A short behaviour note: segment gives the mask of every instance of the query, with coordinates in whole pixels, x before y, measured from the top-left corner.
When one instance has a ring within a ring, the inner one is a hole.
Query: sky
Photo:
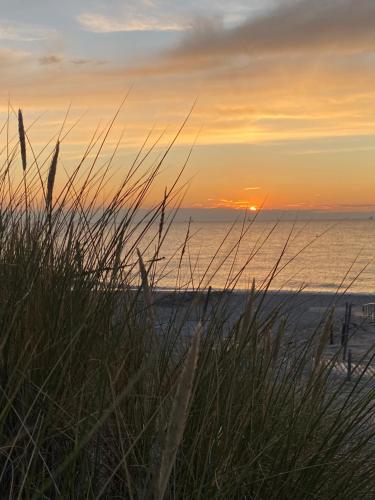
[[[375,4],[374,0],[122,0],[0,0],[0,117],[6,117],[9,98],[14,108],[23,108],[26,124],[41,116],[30,132],[36,150],[40,149],[60,126],[67,109],[71,104],[68,124],[81,120],[61,146],[65,171],[73,167],[96,127],[110,119],[125,95],[129,94],[108,141],[105,154],[109,154],[123,133],[116,160],[119,173],[129,164],[150,130],[152,139],[160,137],[156,154],[166,147],[192,108],[192,113],[166,162],[154,196],[173,180],[194,144],[185,180],[190,184],[182,205],[198,209],[242,209],[247,207],[297,211],[352,212],[375,212]]]

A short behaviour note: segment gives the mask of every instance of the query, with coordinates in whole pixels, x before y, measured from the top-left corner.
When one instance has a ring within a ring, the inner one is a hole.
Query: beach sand
[[[317,329],[322,328],[326,321],[329,311],[333,310],[332,329],[332,337],[333,343],[328,342],[324,353],[325,359],[330,359],[341,350],[341,334],[344,321],[346,304],[352,304],[352,312],[348,337],[347,353],[351,353],[352,374],[351,381],[355,379],[372,356],[372,350],[375,345],[375,324],[369,321],[364,315],[362,310],[363,304],[375,302],[375,295],[349,293],[342,295],[337,295],[330,293],[323,293],[275,291],[269,291],[263,299],[260,319],[276,309],[280,309],[280,315],[286,319],[288,332],[296,336],[303,341],[309,339]],[[201,318],[206,296],[202,293],[188,292],[176,294],[160,290],[155,293],[154,300],[158,329],[161,333],[165,332],[171,322],[172,317],[183,325],[182,330],[183,337],[188,339],[197,322]],[[243,292],[219,292],[215,291],[210,294],[207,318],[207,322],[219,311],[225,328],[229,329],[241,315],[249,295]],[[339,378],[347,378],[348,361],[340,354],[334,368]],[[375,375],[375,362],[371,361],[366,369],[366,376]]]

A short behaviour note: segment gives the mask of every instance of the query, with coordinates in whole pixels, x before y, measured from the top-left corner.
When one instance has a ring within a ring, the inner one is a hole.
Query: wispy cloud
[[[105,61],[97,59],[75,58],[70,58],[65,54],[52,53],[50,54],[46,54],[41,56],[37,59],[40,65],[45,66],[53,66],[65,64],[66,65],[72,65],[77,67],[90,66],[97,66],[105,64]]]
[[[48,28],[41,26],[31,24],[17,23],[9,21],[2,20],[0,23],[0,40],[16,41],[29,42],[45,40],[56,37],[57,33],[55,29]]]
[[[236,210],[249,210],[253,211],[257,209],[257,204],[252,202],[248,200],[236,199],[224,199],[226,198],[218,199],[214,199],[210,198],[206,201],[210,202],[206,208],[228,208]]]
[[[336,204],[332,205],[336,208],[341,209],[373,209],[375,208],[375,204],[373,203],[342,203],[340,204]]]
[[[112,0],[109,9],[104,1],[95,3],[98,9],[94,11],[82,11],[76,18],[79,24],[86,30],[98,33],[108,33],[132,31],[182,31],[194,26],[200,31],[204,33],[208,27],[217,25],[230,26],[238,24],[248,15],[272,4],[275,0],[233,0],[229,1],[225,0],[191,0],[184,2],[177,2],[173,0],[126,0]]]
[[[80,66],[91,65],[89,64],[96,65],[101,65],[105,64],[105,61],[96,59],[77,58],[75,59],[71,59],[70,61],[73,65]]]
[[[83,13],[77,16],[77,21],[85,30],[97,33],[133,32],[138,31],[181,31],[186,29],[186,25],[171,21],[163,21],[163,19],[144,16],[133,16],[129,15],[127,19],[121,20],[94,13]]]
[[[245,187],[244,190],[246,191],[259,190],[262,188],[258,186],[253,186],[255,187]]]
[[[293,152],[293,155],[299,156],[310,155],[325,155],[329,154],[336,155],[334,154],[352,153],[356,154],[360,152],[370,152],[375,151],[375,146],[371,146],[365,145],[349,147],[344,145],[341,147],[321,148],[311,149],[300,151]]]

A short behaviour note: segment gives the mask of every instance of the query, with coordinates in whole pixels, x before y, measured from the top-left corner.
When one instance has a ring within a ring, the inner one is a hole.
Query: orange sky
[[[247,206],[292,210],[374,211],[375,109],[375,3],[371,0],[296,1],[232,2],[232,10],[223,2],[207,2],[204,14],[197,11],[199,3],[187,2],[184,12],[173,3],[160,1],[146,2],[131,2],[128,13],[119,1],[110,6],[96,1],[96,12],[82,12],[69,0],[62,21],[57,22],[47,9],[44,18],[33,19],[31,8],[28,16],[15,7],[23,2],[4,1],[7,5],[7,25],[0,25],[1,115],[6,118],[8,94],[15,108],[23,107],[26,124],[46,112],[30,132],[35,148],[39,148],[58,130],[68,105],[73,104],[68,125],[85,112],[84,117],[62,144],[62,156],[66,170],[71,169],[98,123],[108,121],[124,95],[131,88],[130,95],[113,129],[104,153],[109,156],[120,134],[125,133],[114,165],[121,171],[130,161],[152,127],[152,140],[164,131],[155,155],[165,148],[197,99],[192,115],[166,162],[156,188],[161,192],[170,183],[183,163],[190,146],[196,142],[185,179],[191,178],[190,187],[184,201],[184,206],[243,208]]]

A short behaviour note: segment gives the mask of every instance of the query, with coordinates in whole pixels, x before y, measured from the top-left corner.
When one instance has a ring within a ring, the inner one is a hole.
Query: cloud
[[[209,19],[199,19],[185,32],[180,43],[151,61],[136,64],[130,71],[141,76],[179,76],[205,72],[210,79],[227,79],[232,80],[245,77],[259,79],[260,73],[272,75],[276,71],[284,74],[284,78],[292,73],[296,79],[299,65],[308,66],[311,73],[323,65],[332,65],[339,73],[346,70],[349,58],[355,72],[355,64],[373,66],[375,49],[375,0],[284,0],[275,7],[254,14],[239,25],[228,29],[215,18]]]
[[[181,45],[174,53],[176,57],[183,55],[188,56],[239,54],[260,54],[290,52],[300,52],[304,50],[324,50],[338,52],[371,50],[375,49],[375,2],[371,0],[302,0],[294,1],[290,0],[280,4],[275,8],[255,17],[250,18],[240,25],[231,29],[218,29],[205,32],[196,33],[191,37],[187,37]]]
[[[209,143],[256,143],[357,135],[370,136],[375,128],[374,110],[375,94],[373,84],[375,72],[375,0],[311,0],[285,1],[279,0],[278,5],[254,14],[236,27],[228,29],[221,23],[199,22],[195,30],[186,31],[177,47],[127,67],[122,74],[150,88],[163,99],[192,99],[199,95],[199,105],[194,113],[205,124],[204,139]]]
[[[260,190],[261,188],[257,186],[253,187],[248,187],[244,188],[245,191]]]
[[[129,15],[127,20],[123,20],[94,13],[82,13],[76,18],[81,27],[88,31],[98,33],[134,32],[137,31],[180,31],[186,28],[184,25],[173,21],[164,21],[156,17],[138,16]]]
[[[274,52],[260,52],[251,57],[245,53],[242,46],[232,46],[233,52],[218,51],[211,41],[238,32],[244,26],[280,16],[280,11],[286,12],[305,4],[317,16],[324,17],[324,12],[340,4],[349,4],[348,0],[334,0],[324,7],[319,0],[314,0],[311,5],[305,2],[289,3],[248,20],[236,29],[212,28],[212,32],[198,35],[199,41],[206,40],[210,50],[195,53],[192,47],[191,33],[185,47],[144,60],[142,65],[122,66],[114,63],[101,65],[86,53],[64,55],[63,65],[58,64],[59,47],[54,54],[42,55],[39,61],[43,66],[21,65],[14,69],[13,88],[19,89],[18,94],[29,96],[33,102],[42,98],[63,106],[76,94],[79,105],[89,102],[96,107],[116,107],[119,98],[133,82],[137,101],[142,103],[143,113],[133,115],[139,131],[145,123],[146,115],[162,121],[168,128],[179,122],[191,102],[198,96],[199,100],[194,110],[194,124],[199,128],[203,123],[203,131],[199,139],[199,144],[255,144],[310,140],[318,138],[358,136],[370,137],[375,129],[375,59],[374,54],[349,50],[344,54],[339,46],[338,53],[311,52],[309,47],[299,48],[296,53],[279,53],[277,43],[273,40]],[[303,144],[295,154],[312,149],[324,149],[324,144]],[[183,136],[189,143],[197,128]],[[367,139],[357,147],[362,151],[369,146]],[[323,15],[315,12],[315,4],[321,5]],[[293,18],[288,22],[298,24],[298,19]],[[361,0],[359,10],[368,2]],[[123,23],[123,14],[115,18]],[[273,33],[269,33],[270,38],[277,36]],[[262,179],[256,180],[264,186]]]
[[[91,65],[89,64],[100,65],[105,64],[105,61],[101,60],[91,59],[79,58],[75,58],[77,59],[71,59],[70,62],[74,65],[78,66]]]
[[[69,59],[68,57],[61,54],[48,54],[41,56],[37,59],[40,65],[45,66],[53,66],[64,63],[79,67],[88,66],[97,66],[105,64],[105,61],[100,60],[96,59],[78,58]]]
[[[16,41],[29,42],[47,40],[51,38],[56,37],[57,33],[56,30],[36,25],[12,22],[2,20],[4,21],[0,21],[0,40]]]
[[[51,55],[45,55],[38,58],[39,64],[44,65],[52,65],[61,63],[63,60],[62,56],[54,54],[49,54]]]
[[[333,205],[335,208],[344,209],[373,209],[375,208],[375,204],[373,203],[341,203]]]
[[[182,31],[190,29],[193,25],[204,28],[212,24],[221,24],[227,26],[232,26],[239,23],[242,19],[254,11],[258,11],[260,7],[264,7],[275,0],[253,0],[249,2],[245,0],[216,0],[213,5],[212,0],[190,0],[186,2],[177,2],[173,0],[128,0],[124,2],[120,0],[112,0],[110,8],[102,3],[100,10],[92,11],[83,11],[75,18],[81,27],[88,31],[99,33],[108,33],[134,31]]]
[[[257,208],[256,204],[248,200],[236,199],[210,199],[206,200],[211,203],[205,208],[228,208],[236,210],[248,210],[255,211]]]

